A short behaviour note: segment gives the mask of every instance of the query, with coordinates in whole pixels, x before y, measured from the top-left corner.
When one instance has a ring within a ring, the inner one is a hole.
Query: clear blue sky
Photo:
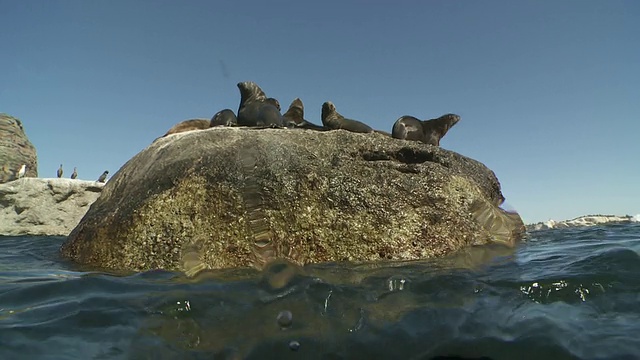
[[[527,222],[569,218],[588,213],[637,214],[640,210],[640,1],[512,1],[247,1],[85,1],[0,1],[0,110],[23,120],[27,134],[38,150],[40,177],[53,177],[61,162],[69,175],[76,165],[81,178],[94,180],[107,168],[113,175],[124,163],[176,123],[193,117],[209,118],[221,108],[238,109],[237,81],[253,80],[285,107],[297,96],[304,100],[307,119],[320,123],[320,104],[331,99],[343,115],[367,122],[375,128],[390,131],[393,121],[404,114],[430,119],[452,111],[462,118],[443,140],[441,146],[483,162],[497,174],[508,202]]]

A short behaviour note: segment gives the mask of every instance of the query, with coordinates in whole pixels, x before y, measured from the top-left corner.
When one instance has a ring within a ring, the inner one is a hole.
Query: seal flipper
[[[326,128],[326,127],[314,124],[305,120],[303,120],[303,121],[295,125],[295,128],[304,129],[314,130],[319,131],[326,131],[330,130]]]

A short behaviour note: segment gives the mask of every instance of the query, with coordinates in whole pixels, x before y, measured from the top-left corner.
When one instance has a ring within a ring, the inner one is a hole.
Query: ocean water
[[[477,358],[504,359],[640,359],[640,223],[629,223],[577,229],[559,229],[534,232],[513,252],[487,250],[431,261],[359,265],[335,264],[298,268],[282,262],[264,271],[234,270],[207,272],[190,279],[178,273],[162,271],[128,274],[113,274],[79,267],[60,258],[58,251],[64,237],[0,237],[0,359],[416,359]]]

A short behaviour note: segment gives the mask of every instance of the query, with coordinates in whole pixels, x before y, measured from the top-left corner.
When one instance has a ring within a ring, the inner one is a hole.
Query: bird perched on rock
[[[57,171],[57,177],[60,178],[62,177],[63,173],[63,166],[61,163],[60,166],[58,170]]]
[[[109,172],[108,171],[104,171],[100,176],[97,181],[103,183],[105,182]]]
[[[19,170],[17,174],[17,177],[18,179],[24,177],[26,173],[26,166],[24,163]]]
[[[74,170],[70,177],[72,179],[76,179],[78,175],[77,173],[77,169],[78,168],[74,167]]]

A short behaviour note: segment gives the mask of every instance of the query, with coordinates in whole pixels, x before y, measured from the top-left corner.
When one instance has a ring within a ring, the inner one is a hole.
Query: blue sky
[[[322,102],[332,100],[341,114],[366,122],[375,128],[389,131],[395,119],[405,114],[427,119],[451,112],[461,115],[461,121],[443,138],[442,147],[481,161],[497,173],[509,205],[520,213],[526,222],[569,218],[590,213],[637,214],[640,210],[640,1],[622,1],[368,1],[226,1],[18,1],[0,0],[0,110],[23,120],[27,134],[38,150],[39,177],[53,177],[61,162],[69,175],[77,165],[80,178],[94,180],[107,168],[112,173],[177,122],[196,117],[210,118],[217,110],[239,107],[238,81],[253,80],[285,107],[297,96],[305,102],[306,118],[319,123]]]

